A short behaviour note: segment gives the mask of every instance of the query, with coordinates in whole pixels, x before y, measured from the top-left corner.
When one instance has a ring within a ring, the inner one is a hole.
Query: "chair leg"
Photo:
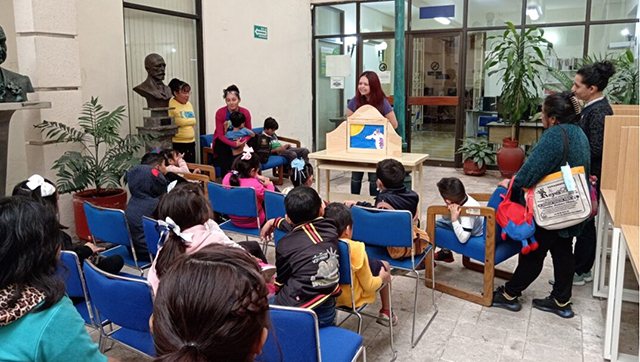
[[[412,270],[415,275],[416,279],[416,283],[414,293],[414,304],[411,342],[412,348],[416,348],[415,347],[421,339],[438,313],[437,305],[435,302],[435,296],[434,292],[435,288],[435,268],[432,268],[431,276],[432,286],[432,307],[434,311],[433,315],[431,317],[416,339],[414,338],[415,334],[415,330],[417,311],[418,291],[420,280],[418,271]],[[431,256],[431,260],[430,262],[432,266],[434,262],[433,247],[429,253]]]
[[[391,283],[388,283],[389,291],[388,295],[389,309],[390,316],[389,327],[389,335],[390,345],[392,353],[392,358],[389,362],[394,362],[397,358],[397,352],[394,345],[393,322],[392,296],[392,290]]]

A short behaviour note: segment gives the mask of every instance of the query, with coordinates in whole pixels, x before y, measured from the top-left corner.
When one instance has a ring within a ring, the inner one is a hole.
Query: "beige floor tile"
[[[527,342],[525,346],[523,360],[542,361],[582,362],[582,353],[574,350],[552,347],[546,344],[542,344]],[[560,336],[549,334],[547,338],[551,340]]]
[[[462,337],[454,336],[449,340],[442,356],[441,361],[462,362],[498,362],[502,349],[502,344],[495,344],[484,341]]]

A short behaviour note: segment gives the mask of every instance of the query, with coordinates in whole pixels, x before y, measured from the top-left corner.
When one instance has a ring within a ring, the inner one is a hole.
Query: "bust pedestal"
[[[161,108],[144,108],[144,110],[149,110],[152,116],[143,118],[144,126],[138,126],[137,129],[139,134],[154,134],[158,136],[155,140],[149,141],[145,146],[145,151],[150,152],[157,149],[165,149],[172,148],[172,138],[178,131],[178,126],[174,125],[174,118],[167,115],[169,110],[174,109],[173,107],[165,107]]]
[[[0,196],[5,196],[5,192],[7,171],[8,142],[10,121],[15,111],[22,110],[45,109],[51,108],[51,102],[29,101],[24,102],[18,102],[0,103]]]

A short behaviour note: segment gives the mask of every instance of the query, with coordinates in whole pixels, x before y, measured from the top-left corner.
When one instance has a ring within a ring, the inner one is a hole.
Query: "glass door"
[[[432,35],[414,35],[409,38],[410,49],[408,55],[410,67],[407,74],[407,80],[409,84],[407,104],[410,109],[406,119],[407,138],[409,142],[409,151],[415,153],[426,153],[430,155],[430,160],[449,162],[453,162],[455,158],[455,152],[463,125],[461,121],[460,104],[461,93],[460,88],[461,82],[459,76],[462,70],[460,62],[461,33],[437,33]]]

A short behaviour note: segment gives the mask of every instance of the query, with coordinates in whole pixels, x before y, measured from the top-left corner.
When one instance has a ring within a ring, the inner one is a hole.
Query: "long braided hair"
[[[269,324],[268,290],[256,261],[245,250],[216,244],[208,246],[193,254],[180,257],[167,271],[160,283],[157,296],[154,303],[153,324],[154,343],[159,357],[156,361],[166,362],[233,361],[253,361],[257,346],[264,330]]]

